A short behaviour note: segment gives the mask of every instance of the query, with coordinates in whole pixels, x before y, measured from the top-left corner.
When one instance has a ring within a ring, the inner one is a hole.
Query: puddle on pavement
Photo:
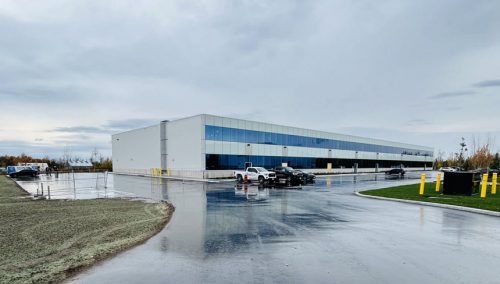
[[[72,280],[81,283],[160,283],[164,282],[197,283],[242,283],[267,282],[302,283],[304,279],[315,279],[319,282],[330,281],[333,273],[347,282],[356,274],[365,280],[357,282],[377,282],[370,272],[360,272],[359,265],[374,267],[385,265],[381,270],[383,274],[393,271],[395,267],[406,275],[416,270],[400,264],[408,262],[426,265],[430,263],[421,248],[415,249],[415,243],[424,239],[422,247],[430,250],[435,255],[446,255],[451,251],[463,256],[464,244],[476,244],[463,237],[462,227],[480,226],[481,234],[473,235],[481,239],[485,232],[484,221],[494,228],[493,219],[482,219],[478,223],[476,215],[465,219],[462,212],[443,215],[443,209],[426,208],[394,202],[388,211],[387,203],[354,196],[352,191],[415,183],[419,183],[419,174],[415,173],[403,179],[386,179],[384,175],[370,175],[319,177],[315,184],[304,186],[300,189],[264,188],[254,185],[236,186],[234,182],[209,183],[199,182],[187,182],[115,175],[109,180],[113,195],[136,196],[150,200],[168,200],[177,208],[167,228],[145,243],[98,265]],[[466,254],[471,257],[466,263],[477,261],[474,254]],[[485,236],[490,239],[495,232],[489,229]],[[449,245],[445,249],[440,245],[444,241]],[[384,244],[387,239],[391,240],[391,246]],[[379,259],[389,254],[392,258]]]
[[[155,178],[117,175],[110,173],[67,173],[55,175],[41,175],[37,177],[15,178],[22,188],[32,195],[41,195],[43,189],[43,195],[47,196],[50,187],[51,199],[85,199],[108,198],[138,198],[156,202],[168,199],[168,191],[169,185],[176,185],[183,184],[188,182]],[[283,190],[300,190],[310,188],[322,188],[327,190],[344,185],[370,182],[374,183],[392,181],[412,181],[419,178],[418,173],[410,173],[403,179],[387,177],[382,174],[371,174],[359,175],[318,177],[316,183],[302,186],[286,187],[279,186],[275,187],[259,187],[255,185],[236,185],[232,182],[221,182],[210,186],[211,189],[222,188],[226,189],[231,188],[230,194],[239,198],[233,198],[231,202],[243,201],[250,202],[260,202],[269,199],[270,191]]]

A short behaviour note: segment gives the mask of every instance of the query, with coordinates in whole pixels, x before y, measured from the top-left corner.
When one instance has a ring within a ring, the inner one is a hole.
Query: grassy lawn
[[[444,195],[435,192],[435,183],[426,183],[425,188],[425,194],[422,196],[419,195],[420,184],[408,185],[388,188],[364,191],[360,193],[366,195],[379,196],[384,197],[400,199],[421,201],[425,202],[438,203],[462,206],[482,209],[494,211],[500,211],[500,194],[498,186],[497,189],[497,194],[492,195],[490,191],[491,187],[488,187],[487,196],[485,199],[479,197],[479,195],[467,196],[462,196]],[[441,190],[442,192],[442,185]]]
[[[14,182],[0,175],[0,283],[37,283],[60,282],[74,273],[118,252],[139,244],[160,231],[168,221],[173,211],[173,207],[165,203],[155,204],[148,204],[143,202],[118,199],[85,200],[69,201],[58,200],[36,201],[26,198],[26,194],[17,187]]]

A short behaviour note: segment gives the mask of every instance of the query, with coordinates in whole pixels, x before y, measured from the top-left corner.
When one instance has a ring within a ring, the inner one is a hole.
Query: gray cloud
[[[104,127],[113,131],[120,130],[126,130],[143,127],[148,126],[155,124],[157,124],[163,119],[127,119],[123,120],[112,120],[107,123]]]
[[[118,131],[122,131],[127,130],[148,126],[159,123],[161,119],[126,119],[124,120],[112,120],[105,124],[100,126],[79,126],[61,127],[53,128],[50,132],[70,133],[83,134],[112,134]],[[89,136],[84,138],[90,138]]]
[[[485,80],[487,81],[482,81],[475,84],[473,85],[476,87],[486,88],[487,87],[500,87],[500,80]]]
[[[10,141],[22,134],[33,141],[40,131],[49,132],[43,143],[60,143],[58,135],[85,134],[89,145],[107,139],[109,134],[156,123],[163,120],[203,113],[232,116],[308,128],[370,136],[372,131],[357,132],[351,129],[377,129],[381,122],[390,121],[392,131],[409,128],[423,134],[421,142],[435,141],[432,133],[442,128],[457,131],[476,131],[475,125],[482,125],[482,115],[487,115],[491,121],[500,121],[500,115],[492,106],[500,104],[499,96],[489,96],[490,101],[468,100],[468,112],[459,112],[464,106],[462,100],[451,98],[472,98],[471,91],[440,93],[444,89],[465,88],[459,82],[474,82],[479,78],[497,78],[500,65],[500,38],[498,34],[500,1],[401,1],[381,0],[375,5],[369,0],[351,1],[324,0],[312,1],[242,1],[150,0],[138,6],[134,0],[122,0],[119,5],[97,0],[81,2],[48,0],[40,4],[26,5],[21,1],[3,2],[0,11],[0,34],[9,35],[0,38],[0,100],[2,104],[1,121],[14,121],[23,127],[22,133],[13,127],[0,130],[0,141]],[[485,81],[474,85],[482,88],[480,94],[491,94],[496,81]],[[404,131],[397,135],[384,137],[411,143],[414,137]],[[434,94],[432,103],[422,98],[422,94]],[[103,144],[109,153],[110,144]],[[421,118],[429,122],[423,126]]]
[[[0,141],[0,155],[17,155],[24,152],[25,154],[40,158],[46,156],[56,158],[62,156],[65,151],[69,151],[72,156],[83,157],[90,157],[92,151],[96,148],[104,155],[110,155],[110,143],[106,143],[89,140],[89,136],[86,140],[75,139],[78,137],[69,137],[65,139],[55,139],[54,144],[40,143],[32,143],[21,140],[4,140]]]
[[[457,91],[455,92],[446,92],[437,94],[431,97],[433,99],[441,99],[450,98],[467,96],[474,95],[477,93],[473,91]]]
[[[110,131],[102,128],[100,127],[80,126],[74,126],[72,127],[61,127],[55,128],[51,131],[55,132],[74,133],[93,133],[95,134],[110,133]]]
[[[409,126],[422,125],[428,125],[432,123],[425,119],[413,119],[408,121],[405,123]]]

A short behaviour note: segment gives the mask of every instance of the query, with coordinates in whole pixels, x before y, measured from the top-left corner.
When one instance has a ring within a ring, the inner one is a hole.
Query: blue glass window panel
[[[238,142],[246,142],[246,131],[242,129],[238,129]]]
[[[283,135],[278,133],[277,135],[276,133],[276,144],[279,145],[284,145],[283,142]]]
[[[265,135],[265,144],[271,144],[271,145],[273,144],[272,139],[272,134],[270,132],[266,132]]]
[[[246,138],[248,143],[256,143],[257,139],[256,133],[254,131],[248,130],[246,132]]]
[[[306,137],[305,142],[305,147],[312,147],[312,139],[310,137]]]
[[[293,146],[297,146],[298,142],[297,140],[297,136],[293,135],[289,135],[288,138],[288,145]]]
[[[271,143],[272,145],[276,145],[278,144],[277,137],[278,134],[274,133],[271,133]]]
[[[282,134],[278,134],[278,141],[279,145],[288,145],[287,136],[287,135]]]
[[[334,140],[327,139],[327,143],[325,144],[327,144],[327,148],[330,149],[334,148]]]
[[[229,128],[224,128],[226,127],[222,128],[222,141],[230,141],[231,135],[231,129]]]
[[[221,141],[222,139],[222,130],[218,127],[214,127],[214,140],[217,141]]]
[[[231,128],[230,129],[230,135],[229,140],[226,141],[237,142],[238,140],[238,135],[239,137],[237,129]]]
[[[205,129],[205,139],[208,140],[214,140],[214,127],[212,126],[207,126]]]
[[[256,131],[205,125],[205,140],[224,141],[228,141],[248,143],[253,143],[268,144],[288,146],[296,146],[317,148],[338,149],[356,151],[363,151],[385,153],[389,153],[425,156],[431,156],[433,155],[432,151],[422,151],[404,148],[353,142],[298,136]]]

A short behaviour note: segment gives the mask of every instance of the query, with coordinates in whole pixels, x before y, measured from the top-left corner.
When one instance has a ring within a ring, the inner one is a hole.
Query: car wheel
[[[259,176],[258,180],[259,184],[263,184],[264,182],[264,177],[263,176]]]
[[[243,181],[243,179],[241,175],[237,175],[237,179],[238,183],[242,183]]]

